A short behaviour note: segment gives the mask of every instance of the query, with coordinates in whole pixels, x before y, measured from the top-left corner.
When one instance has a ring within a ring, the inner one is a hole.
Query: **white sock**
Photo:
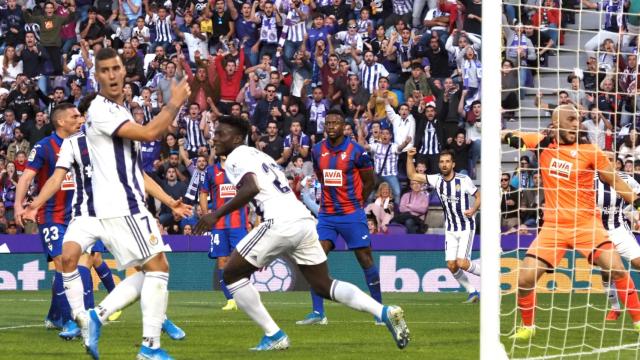
[[[454,277],[459,283],[461,285],[468,291],[466,292],[472,293],[476,291],[476,289],[472,286],[463,270],[459,268],[457,272],[453,274]]]
[[[144,281],[141,292],[140,298],[143,320],[143,345],[153,349],[160,348],[160,337],[162,329],[162,325],[165,319],[166,312],[168,301],[168,284],[169,274],[165,272],[151,271],[153,272],[145,272]]]
[[[620,310],[620,305],[615,284],[611,283],[611,284],[603,280],[602,283],[608,298],[608,300],[613,310]]]
[[[114,289],[111,293],[109,293],[96,309],[96,311],[102,323],[105,323],[110,315],[126,307],[140,297],[145,277],[144,273],[139,272],[122,280]]]
[[[71,308],[72,316],[75,319],[78,314],[85,310],[84,305],[84,290],[82,281],[81,277],[77,268],[75,270],[69,273],[62,273],[63,285],[64,285],[65,293]]]
[[[252,285],[248,278],[244,278],[234,283],[227,285],[227,287],[236,302],[237,306],[242,310],[263,329],[264,333],[268,336],[271,336],[277,333],[280,329],[261,302],[260,295],[256,288]]]
[[[382,318],[383,305],[379,303],[368,295],[366,294],[353,284],[346,282],[337,280],[333,280],[330,291],[330,295],[333,300],[356,310],[370,313],[380,319]]]
[[[470,265],[468,269],[466,271],[472,274],[479,276],[481,275],[481,267],[479,263],[475,263],[470,261]]]

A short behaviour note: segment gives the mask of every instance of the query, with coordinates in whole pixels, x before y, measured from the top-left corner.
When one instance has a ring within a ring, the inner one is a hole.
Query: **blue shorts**
[[[39,232],[44,248],[46,252],[48,262],[53,261],[54,258],[61,255],[62,251],[62,245],[65,233],[67,229],[67,225],[63,224],[47,223],[49,224],[38,225]]]
[[[96,241],[91,248],[91,253],[97,253],[95,252],[104,253],[108,252],[108,251],[105,246],[101,240]]]
[[[215,229],[211,231],[211,235],[210,250],[208,256],[213,259],[220,257],[226,257],[230,255],[237,245],[248,233],[245,228],[235,228],[233,229]]]
[[[319,214],[318,218],[317,231],[321,241],[327,240],[332,242],[335,249],[336,238],[340,234],[347,244],[348,249],[354,249],[370,247],[370,239],[365,212],[361,210],[352,214],[339,216],[333,215]]]

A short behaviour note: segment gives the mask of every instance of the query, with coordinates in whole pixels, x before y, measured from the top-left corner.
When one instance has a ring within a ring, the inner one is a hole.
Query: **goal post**
[[[483,271],[481,278],[482,298],[480,302],[480,355],[481,360],[499,360],[508,358],[500,340],[500,299],[501,295],[500,280],[500,242],[501,238],[500,217],[500,197],[501,155],[500,135],[501,131],[501,77],[500,72],[502,36],[502,1],[484,1],[482,5],[482,47],[483,85],[481,97],[483,120],[481,142],[481,189],[482,193],[481,204],[481,255]]]

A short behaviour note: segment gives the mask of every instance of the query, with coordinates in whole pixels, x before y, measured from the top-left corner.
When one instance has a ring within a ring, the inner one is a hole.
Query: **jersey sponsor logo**
[[[335,187],[342,186],[343,184],[342,172],[341,170],[329,169],[324,169],[323,171],[324,185],[327,186],[331,186]]]
[[[220,184],[219,186],[219,190],[220,198],[231,198],[235,196],[236,194],[236,189],[234,185],[230,184]]]
[[[569,179],[571,172],[572,166],[573,164],[569,162],[555,158],[554,157],[551,161],[549,168],[549,174],[557,178],[564,179]]]
[[[72,173],[68,172],[65,176],[65,177],[61,185],[61,190],[64,191],[71,191],[75,190],[75,182]]]

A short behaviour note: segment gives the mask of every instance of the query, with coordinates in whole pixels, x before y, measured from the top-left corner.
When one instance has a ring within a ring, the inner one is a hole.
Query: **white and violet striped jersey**
[[[56,164],[56,168],[62,168],[68,171],[68,174],[75,180],[75,190],[72,202],[72,213],[73,217],[86,216],[96,217],[94,202],[94,187],[92,182],[93,172],[86,136],[82,131],[65,139],[61,146]]]
[[[135,141],[122,138],[116,135],[120,127],[129,121],[134,121],[128,109],[98,94],[92,102],[88,110],[86,120],[86,135],[92,167],[92,181],[94,192],[94,207],[97,218],[109,218],[127,216],[138,214],[145,205],[145,192],[140,153],[140,144]]]
[[[611,185],[603,182],[596,175],[595,184],[597,195],[597,204],[601,211],[602,221],[605,229],[612,230],[624,226],[627,221],[623,213],[623,209],[628,205],[616,192]],[[631,188],[636,194],[640,193],[640,185],[631,175],[621,172],[617,172],[620,176]]]
[[[468,217],[464,215],[464,211],[469,210],[471,206],[470,196],[474,196],[478,190],[471,179],[467,175],[455,173],[454,177],[448,181],[443,178],[441,174],[426,175],[428,183],[434,187],[440,199],[445,216],[446,231],[456,231],[475,230],[475,221],[474,217]]]

